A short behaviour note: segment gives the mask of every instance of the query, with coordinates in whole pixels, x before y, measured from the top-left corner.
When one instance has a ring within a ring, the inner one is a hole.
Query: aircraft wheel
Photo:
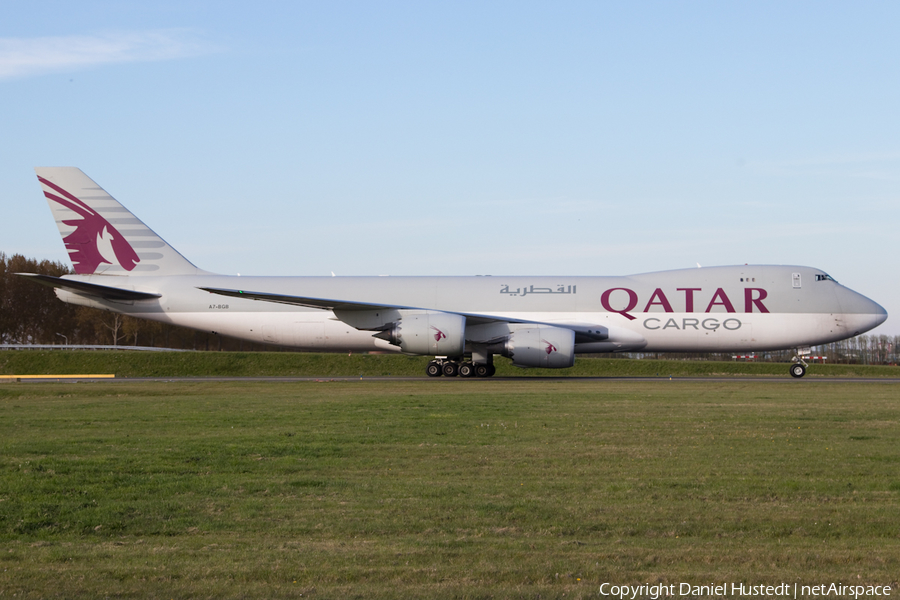
[[[426,368],[426,372],[429,377],[438,377],[442,375],[442,369],[440,364],[436,361],[432,361],[428,363]]]
[[[474,365],[470,362],[465,362],[460,364],[458,370],[458,376],[466,378],[473,377],[475,374],[475,370]]]
[[[443,364],[442,368],[442,372],[444,376],[449,377],[453,377],[457,376],[458,372],[458,366],[456,363],[448,361]]]
[[[483,364],[475,365],[475,374],[479,377],[490,377],[494,375],[495,371],[495,367],[492,365]]]
[[[804,376],[806,372],[806,368],[804,365],[797,363],[791,365],[790,369],[790,373],[792,377],[796,378],[800,378]]]

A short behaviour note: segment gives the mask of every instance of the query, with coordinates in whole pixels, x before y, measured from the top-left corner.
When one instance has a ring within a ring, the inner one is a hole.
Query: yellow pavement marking
[[[22,379],[76,379],[99,378],[115,378],[115,374],[61,374],[57,375],[0,375],[0,379],[13,379],[17,380]]]

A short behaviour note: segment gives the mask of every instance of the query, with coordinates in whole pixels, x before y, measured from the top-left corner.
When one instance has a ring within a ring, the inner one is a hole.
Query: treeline
[[[143,346],[201,350],[286,350],[281,347],[245,342],[213,334],[117,314],[107,311],[62,303],[51,288],[35,284],[12,274],[21,272],[45,274],[57,277],[73,272],[61,262],[39,261],[18,255],[8,257],[0,251],[0,344],[66,344]],[[857,364],[900,364],[900,336],[862,335],[853,338],[813,348],[812,356],[827,356],[827,362]],[[732,360],[733,353],[668,353],[650,354],[630,353],[629,357],[647,356],[657,358],[711,360]],[[788,362],[794,354],[790,351],[754,353],[757,360]]]
[[[840,364],[893,365],[900,365],[900,336],[876,335],[863,335],[827,344],[811,347],[811,357],[814,362],[820,362]],[[640,357],[679,360],[751,360],[763,362],[790,362],[795,354],[793,350],[732,353],[627,353],[621,356],[631,358],[642,358]]]
[[[895,365],[900,364],[900,336],[876,335],[864,335],[820,346],[814,348],[813,355],[827,356],[827,362],[851,364],[888,364]]]
[[[36,273],[57,277],[74,272],[61,262],[39,261],[16,254],[9,257],[0,251],[0,343],[9,344],[128,345],[203,350],[279,350],[271,346],[240,341],[213,334],[122,315],[103,310],[67,304],[57,298],[52,288],[35,284],[13,273]]]

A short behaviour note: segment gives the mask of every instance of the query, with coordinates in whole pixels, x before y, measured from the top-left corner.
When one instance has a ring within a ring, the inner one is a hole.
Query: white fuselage
[[[299,297],[329,298],[468,315],[466,341],[480,341],[510,331],[510,326],[479,324],[478,316],[512,323],[518,322],[606,327],[610,331],[609,340],[577,342],[576,353],[619,351],[758,351],[809,346],[847,338],[883,323],[887,313],[879,305],[823,276],[816,268],[786,266],[744,266],[681,270],[620,277],[236,277],[209,275],[154,277],[92,276],[85,280],[106,285],[127,281],[129,289],[159,293],[161,298],[127,304],[98,300],[59,289],[61,299],[246,340],[320,351],[399,351],[398,347],[344,322],[331,310],[224,296],[203,291],[200,287],[262,291]]]

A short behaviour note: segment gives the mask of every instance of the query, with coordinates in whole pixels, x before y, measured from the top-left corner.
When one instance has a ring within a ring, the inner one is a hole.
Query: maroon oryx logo
[[[433,326],[429,327],[435,331],[434,336],[435,341],[439,342],[443,339],[446,339],[447,336],[442,331],[437,328]]]
[[[112,264],[114,260],[126,270],[131,272],[140,260],[136,252],[115,227],[96,211],[70,193],[46,179],[39,177],[39,182],[61,195],[45,191],[45,197],[75,212],[82,219],[62,221],[65,225],[74,226],[75,230],[63,239],[76,272],[80,274],[93,274],[101,263]]]
[[[548,355],[555,351],[559,350],[550,342],[546,340],[542,339],[541,342],[545,344],[546,344],[546,346],[545,350]]]

